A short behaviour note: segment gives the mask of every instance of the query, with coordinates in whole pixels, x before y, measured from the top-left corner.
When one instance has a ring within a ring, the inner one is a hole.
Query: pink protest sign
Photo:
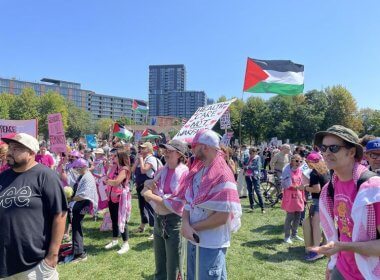
[[[48,127],[49,133],[50,147],[51,151],[56,152],[66,152],[66,141],[63,126],[61,113],[57,113],[55,114],[49,114],[48,117]]]

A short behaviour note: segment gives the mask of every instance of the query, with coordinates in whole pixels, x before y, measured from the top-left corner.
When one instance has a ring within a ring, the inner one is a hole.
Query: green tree
[[[114,123],[114,122],[112,119],[108,118],[102,118],[98,120],[97,121],[95,127],[96,132],[101,132],[103,136],[103,138],[107,138],[109,137],[110,129]]]
[[[10,109],[13,105],[14,99],[15,101],[15,96],[11,94],[6,93],[2,93],[1,95],[0,93],[0,119],[10,119],[10,112],[9,114]]]
[[[290,120],[294,109],[293,99],[289,96],[285,96],[277,95],[277,96],[270,98],[267,103],[266,118],[267,133],[265,138],[269,139],[273,137],[277,137],[279,139],[284,139],[289,138],[290,131],[292,130],[292,125]]]
[[[30,88],[26,88],[22,90],[22,94],[18,96],[16,96],[14,101],[12,105],[9,109],[9,115],[10,119],[17,120],[23,120],[34,119],[39,118],[38,111],[38,106],[39,100],[34,90]]]
[[[121,125],[127,126],[130,125],[134,125],[135,123],[135,121],[131,119],[124,116],[117,120],[117,122]]]
[[[243,128],[245,132],[244,134],[248,136],[250,144],[253,139],[256,144],[260,141],[264,139],[266,128],[266,120],[267,104],[262,98],[258,97],[249,97],[247,100],[243,110],[242,121]]]
[[[66,133],[66,137],[72,138],[75,139],[85,134],[93,133],[94,129],[92,123],[91,113],[83,109],[76,107],[71,101],[68,105],[68,116],[69,114],[68,123],[68,128]]]
[[[61,113],[63,126],[65,131],[67,131],[68,125],[68,115],[69,117],[68,105],[65,98],[59,94],[51,91],[39,97],[38,109],[39,119],[39,132],[44,134],[47,139],[48,135],[48,121],[47,119],[49,114],[57,113]]]
[[[232,140],[237,139],[239,139],[239,144],[240,143],[245,143],[241,141],[240,140],[240,134],[239,136],[240,131],[240,127],[242,115],[243,111],[244,103],[241,99],[237,99],[236,101],[231,104],[229,108],[230,112],[231,128],[234,133]],[[243,140],[244,139],[245,131],[242,127],[241,131]]]
[[[360,132],[361,136],[363,136],[367,134],[371,134],[380,137],[380,111],[368,108],[365,108],[360,110],[359,115],[361,116],[363,125],[363,129],[361,133]]]
[[[338,86],[329,87],[325,89],[327,96],[328,102],[328,107],[326,111],[324,123],[324,127],[326,128],[336,124],[342,125],[350,128],[359,133],[362,129],[362,122],[361,118],[358,113],[358,110],[356,102],[351,93],[344,87],[340,85],[336,85]]]
[[[319,131],[322,125],[323,121],[325,117],[325,113],[327,109],[327,98],[324,92],[314,90],[303,95],[298,95],[293,97],[293,109],[289,120],[291,124],[292,129],[290,130],[287,138],[289,138],[291,142],[300,143],[311,143],[314,134]]]

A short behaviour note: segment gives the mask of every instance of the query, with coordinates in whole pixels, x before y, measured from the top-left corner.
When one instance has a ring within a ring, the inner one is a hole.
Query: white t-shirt
[[[199,246],[206,248],[212,248],[212,249],[228,247],[230,246],[230,232],[229,219],[227,223],[216,228],[202,231],[199,231],[198,234],[200,241]],[[196,206],[193,208],[190,207],[190,225],[195,223],[206,219],[215,212],[207,209]],[[207,172],[207,169],[201,169],[194,177],[192,186],[193,186],[194,197],[198,192],[202,176]],[[195,245],[195,242],[190,241]]]
[[[146,158],[145,157],[144,164],[146,164],[147,163],[152,165],[152,168],[147,171],[146,174],[149,178],[153,178],[155,172],[157,171],[158,167],[158,159],[151,155]]]

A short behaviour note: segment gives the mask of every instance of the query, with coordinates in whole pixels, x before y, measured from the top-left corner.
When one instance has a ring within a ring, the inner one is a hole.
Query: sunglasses
[[[342,148],[347,146],[337,145],[321,145],[320,148],[321,152],[325,153],[328,150],[333,153],[337,153]]]
[[[380,159],[380,154],[373,153],[369,153],[369,157],[372,159]]]
[[[301,160],[293,160],[295,159],[291,160],[297,163],[301,163],[303,161]]]

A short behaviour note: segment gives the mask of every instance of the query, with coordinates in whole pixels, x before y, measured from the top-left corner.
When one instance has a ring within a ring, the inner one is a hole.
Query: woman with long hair
[[[118,245],[118,238],[119,232],[121,233],[123,244],[118,252],[119,255],[124,254],[129,250],[128,235],[128,225],[127,223],[130,217],[131,209],[131,193],[129,187],[129,181],[131,173],[130,171],[129,150],[123,149],[114,150],[110,152],[111,155],[112,165],[109,170],[108,177],[105,182],[107,186],[109,212],[111,217],[113,238],[111,242],[105,246],[106,249],[110,249]]]
[[[149,203],[150,202],[155,212],[154,233],[154,246],[156,270],[155,273],[155,279],[182,279],[180,274],[180,259],[181,239],[180,235],[181,222],[181,218],[184,205],[182,201],[172,196],[176,194],[180,191],[180,187],[188,173],[188,168],[185,164],[185,156],[187,152],[187,144],[177,140],[173,140],[166,144],[161,144],[159,148],[162,148],[166,163],[165,166],[156,173],[154,179],[145,181],[145,187],[141,193]]]
[[[326,165],[321,156],[318,152],[312,152],[306,157],[306,161],[309,167],[312,171],[310,175],[310,184],[304,186],[305,190],[311,193],[312,197],[312,204],[309,211],[310,211],[309,215],[311,220],[312,240],[312,247],[316,247],[320,246],[322,236],[322,232],[320,227],[319,206],[319,200],[321,189],[330,179],[329,171]],[[314,252],[308,252],[305,258],[308,261],[312,261],[323,257],[323,255],[319,255]]]

